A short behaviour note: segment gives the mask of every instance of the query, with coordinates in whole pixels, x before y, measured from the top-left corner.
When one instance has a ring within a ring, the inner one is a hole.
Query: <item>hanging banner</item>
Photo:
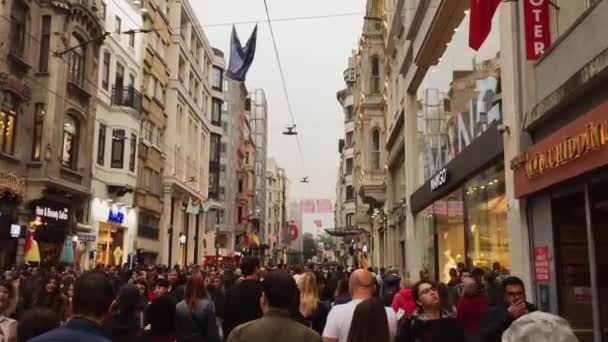
[[[548,283],[550,279],[549,262],[549,250],[548,246],[538,246],[534,248],[534,266],[536,279],[537,283],[544,284]]]
[[[549,18],[549,0],[524,0],[524,11],[525,33],[527,57],[528,60],[538,60],[551,45]]]

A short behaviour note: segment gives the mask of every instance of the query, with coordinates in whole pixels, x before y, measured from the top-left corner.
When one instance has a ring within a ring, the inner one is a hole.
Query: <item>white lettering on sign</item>
[[[549,17],[549,7],[548,0],[524,0],[524,19],[526,43],[527,55],[527,60],[538,60],[550,46],[551,42],[550,36]]]
[[[431,179],[431,191],[435,191],[436,190],[442,186],[447,182],[447,169],[444,168],[436,175]]]
[[[40,206],[36,206],[36,210],[35,211],[37,216],[54,219],[56,220],[67,221],[68,219],[68,212],[69,212],[67,208],[63,208],[62,210],[58,210],[47,207]]]

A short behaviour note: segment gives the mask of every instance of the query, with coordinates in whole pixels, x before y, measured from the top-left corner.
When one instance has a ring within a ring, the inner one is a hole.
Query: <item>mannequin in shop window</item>
[[[115,264],[116,265],[121,265],[121,264],[123,253],[122,248],[121,250],[120,246],[117,246],[114,251],[113,253]]]

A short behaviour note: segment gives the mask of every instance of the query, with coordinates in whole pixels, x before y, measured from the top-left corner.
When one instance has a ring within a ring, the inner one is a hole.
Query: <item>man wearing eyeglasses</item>
[[[504,331],[516,320],[526,314],[537,310],[533,304],[526,302],[526,296],[523,282],[520,278],[512,276],[503,280],[502,287],[504,295],[504,304],[498,305],[490,308],[483,321],[481,327],[482,338],[484,342],[500,342]]]
[[[354,312],[358,304],[367,299],[371,298],[376,289],[375,281],[372,273],[363,269],[358,269],[351,274],[349,281],[349,291],[352,299],[349,303],[334,306],[328,315],[325,327],[322,336],[323,342],[345,342],[347,341]],[[386,307],[387,318],[388,322],[391,341],[395,338],[397,330],[397,318],[395,313],[391,307]]]

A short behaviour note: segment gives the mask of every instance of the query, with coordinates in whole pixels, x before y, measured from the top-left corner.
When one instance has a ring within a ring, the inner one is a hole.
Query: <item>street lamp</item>
[[[180,233],[179,240],[180,245],[182,245],[182,248],[186,243],[186,235],[184,233]]]
[[[186,266],[187,261],[185,257],[185,248],[187,241],[186,235],[184,233],[180,233],[178,240],[181,247],[182,253],[182,262],[183,266]]]

